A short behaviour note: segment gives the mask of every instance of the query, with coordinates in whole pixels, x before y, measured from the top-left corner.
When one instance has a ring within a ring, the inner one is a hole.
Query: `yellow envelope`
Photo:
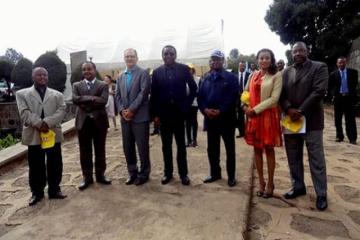
[[[247,105],[251,104],[250,103],[250,95],[249,91],[244,91],[242,94],[240,99],[241,101],[242,102]]]
[[[302,117],[297,121],[295,122],[291,121],[290,116],[288,115],[286,115],[281,121],[282,126],[288,130],[295,133],[299,132],[302,128],[304,123],[304,118]]]
[[[41,132],[40,135],[41,143],[41,147],[42,149],[46,149],[54,147],[55,143],[55,137],[56,135],[54,131],[50,130],[46,133]]]

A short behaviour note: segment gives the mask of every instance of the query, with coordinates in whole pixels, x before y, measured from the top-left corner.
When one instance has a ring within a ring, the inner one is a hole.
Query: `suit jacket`
[[[115,99],[118,110],[120,112],[125,109],[129,109],[131,111],[135,113],[134,117],[132,121],[136,123],[150,121],[149,102],[149,95],[151,84],[150,77],[147,71],[135,65],[132,70],[132,81],[129,93],[126,87],[127,76],[123,72],[119,77],[116,84]],[[122,117],[122,121],[126,122],[125,121]]]
[[[153,117],[163,117],[170,118],[173,116],[168,116],[168,111],[172,108],[174,104],[178,107],[183,114],[186,114],[190,108],[191,104],[196,96],[197,88],[196,84],[191,74],[188,66],[179,63],[175,63],[174,68],[175,74],[175,78],[170,82],[166,77],[166,66],[162,65],[153,71],[151,90],[151,97],[150,99],[151,109]],[[189,89],[189,94],[187,94],[186,85],[188,85]]]
[[[17,104],[21,120],[23,125],[22,136],[22,144],[27,145],[41,145],[39,129],[43,120],[47,124],[49,128],[53,130],[56,134],[55,139],[56,142],[61,142],[63,138],[61,127],[61,123],[65,115],[66,105],[63,99],[62,93],[47,87],[43,101],[34,86],[23,89],[16,92],[16,96]],[[44,114],[44,119],[41,119],[42,110]]]
[[[358,75],[358,71],[354,69],[348,68],[346,68],[347,74],[347,81],[349,93],[348,93],[350,98],[353,103],[356,103],[357,99],[357,95]],[[340,96],[341,81],[341,77],[340,72],[338,69],[330,74],[329,81],[329,92],[331,96],[336,98]]]
[[[108,129],[109,125],[108,119],[105,107],[108,99],[108,86],[101,81],[96,79],[93,87],[89,90],[85,80],[73,84],[73,94],[72,99],[74,104],[77,105],[75,124],[77,130],[81,130],[87,116],[92,115],[92,116],[98,129]]]
[[[245,78],[243,79],[244,83],[244,87],[247,85],[250,74],[247,70],[245,73]],[[243,87],[240,82],[239,72],[235,75],[237,75],[239,83],[240,91],[239,89],[240,94],[244,91]]]
[[[264,77],[262,81],[261,88],[261,96],[260,103],[253,108],[256,114],[258,114],[267,109],[277,106],[281,93],[283,81],[282,83],[282,72],[278,72],[274,75],[272,75],[266,74]],[[251,80],[254,75],[254,74],[250,75],[252,76],[250,80],[245,87],[245,91],[249,91],[249,88]]]
[[[280,102],[282,108],[285,112],[290,108],[294,108],[302,111],[306,119],[306,131],[317,130],[322,130],[324,127],[324,120],[323,99],[327,89],[329,76],[327,67],[325,63],[313,61],[309,59],[299,67],[291,66],[287,68],[283,71],[283,85]]]

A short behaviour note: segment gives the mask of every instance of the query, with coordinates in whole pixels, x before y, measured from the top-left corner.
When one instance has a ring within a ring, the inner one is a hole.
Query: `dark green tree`
[[[47,70],[49,75],[49,79],[48,86],[61,92],[65,90],[66,79],[67,75],[66,64],[59,58],[55,52],[51,51],[46,53],[42,55],[36,60],[34,64],[34,68],[37,67],[43,67]]]
[[[279,35],[282,42],[291,45],[298,41],[304,41],[309,47],[310,58],[323,61],[329,64],[329,66],[334,66],[337,58],[341,55],[347,55],[353,40],[360,36],[360,0],[274,0],[267,11],[265,19],[272,31]]]
[[[4,97],[5,102],[6,101],[10,101],[12,100],[11,81],[11,73],[14,67],[14,64],[9,61],[4,60],[0,60],[0,80],[5,80],[8,88],[7,92]]]
[[[14,90],[18,90],[32,86],[33,83],[32,78],[32,68],[33,64],[30,60],[26,58],[21,58],[23,59],[19,60],[12,71],[11,76],[12,82],[14,82]]]
[[[15,49],[11,48],[8,48],[6,51],[5,56],[8,60],[14,64],[15,64],[20,60],[24,57],[23,56],[19,51],[18,53]]]
[[[75,84],[73,83],[78,82],[82,80],[83,79],[82,72],[82,64],[79,64],[74,70],[71,75],[70,82],[71,80],[71,84]],[[96,78],[100,80],[102,80],[102,78],[99,72],[97,70],[96,73]]]

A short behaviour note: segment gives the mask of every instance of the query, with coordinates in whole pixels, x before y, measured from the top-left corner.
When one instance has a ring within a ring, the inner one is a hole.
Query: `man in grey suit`
[[[317,194],[316,207],[320,210],[325,210],[327,207],[327,187],[326,166],[324,154],[323,143],[324,116],[323,103],[323,99],[327,89],[329,76],[326,64],[308,59],[308,52],[305,43],[301,42],[296,42],[292,49],[293,65],[285,69],[283,73],[283,88],[280,103],[284,112],[289,115],[292,121],[298,121],[303,115],[306,120],[306,133],[302,134],[284,134],[286,151],[292,180],[293,188],[283,196],[287,199],[292,199],[306,194],[306,189],[304,181],[303,152],[304,141],[305,141],[308,153],[310,170],[316,194]]]
[[[138,57],[135,49],[130,48],[124,51],[124,58],[126,65],[125,72],[120,75],[117,82],[115,97],[119,112],[121,116],[121,122],[123,145],[123,149],[125,154],[129,176],[126,181],[126,185],[134,184],[137,185],[142,185],[148,181],[150,172],[149,145],[149,123],[150,119],[149,106],[149,95],[151,83],[150,81],[150,77],[147,71],[137,66]],[[137,145],[139,155],[141,164],[140,171],[138,171],[135,144]]]
[[[107,130],[109,126],[108,119],[105,107],[108,100],[108,85],[96,78],[96,65],[92,62],[85,62],[82,66],[82,71],[84,79],[79,82],[73,84],[73,103],[79,107],[77,107],[75,124],[78,134],[80,153],[80,160],[83,176],[83,180],[78,187],[80,191],[88,188],[93,182],[93,164],[92,145],[94,146],[95,158],[95,170],[96,180],[98,183],[108,185],[112,181],[105,177],[106,163],[105,147],[106,141]]]
[[[61,146],[62,136],[61,123],[64,117],[66,106],[63,99],[63,95],[59,92],[53,89],[47,87],[48,79],[48,73],[46,69],[41,67],[33,68],[32,77],[34,84],[32,87],[23,89],[17,92],[16,96],[19,113],[23,124],[22,137],[22,144],[28,145],[29,182],[32,194],[29,205],[34,205],[44,197],[44,189],[48,181],[48,191],[49,199],[62,199],[66,197],[61,191],[59,185],[62,178],[63,162],[62,164]],[[40,132],[46,133],[51,129],[55,134],[55,146],[44,149],[41,146]],[[45,154],[47,160],[45,165]]]

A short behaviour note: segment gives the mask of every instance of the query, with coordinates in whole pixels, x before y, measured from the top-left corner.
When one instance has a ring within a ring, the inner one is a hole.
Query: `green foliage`
[[[83,79],[82,72],[82,64],[79,64],[74,70],[71,75],[70,82],[71,80],[71,84],[75,84],[73,83],[78,82],[82,80]],[[102,78],[99,72],[97,70],[96,73],[96,78],[100,80],[102,80]]]
[[[23,56],[19,51],[18,53],[15,49],[11,48],[8,48],[6,51],[5,56],[11,63],[15,64],[23,58]]]
[[[61,92],[65,91],[65,86],[66,82],[67,72],[65,63],[60,59],[54,51],[50,51],[42,55],[36,60],[34,64],[34,68],[37,67],[43,67],[47,70],[49,75],[49,79],[48,86]]]
[[[33,63],[29,60],[25,58],[20,59],[12,71],[11,76],[12,81],[15,84],[14,89],[18,90],[32,86],[33,83],[32,78],[32,67]]]
[[[232,70],[233,73],[237,73],[238,71],[239,63],[242,62],[248,62],[249,66],[252,63],[256,63],[256,58],[255,54],[247,55],[240,54],[238,48],[237,50],[236,48],[231,50],[228,58],[227,59],[227,68]]]
[[[347,55],[353,40],[360,36],[360,0],[354,0],[274,0],[266,14],[265,19],[271,30],[280,36],[281,41],[285,44],[293,44],[298,41],[304,41],[309,47],[310,58],[326,62],[331,66],[335,66],[336,59],[341,55]]]
[[[0,150],[1,150],[17,143],[20,141],[19,139],[15,138],[10,134],[9,134],[4,138],[0,139]]]

